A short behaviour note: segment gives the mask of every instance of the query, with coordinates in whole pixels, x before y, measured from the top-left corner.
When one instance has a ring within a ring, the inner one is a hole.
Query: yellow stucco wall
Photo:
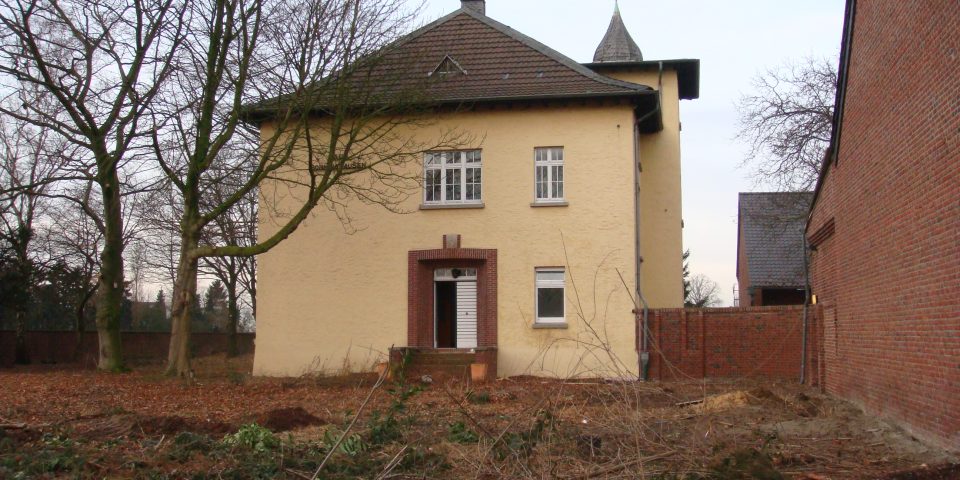
[[[652,308],[666,308],[683,306],[682,267],[682,227],[680,124],[678,82],[676,71],[665,69],[661,81],[657,71],[627,72],[608,75],[615,78],[658,88],[662,80],[662,114],[663,130],[655,134],[642,135],[640,139],[641,183],[641,218],[640,222],[641,240],[641,255],[644,260],[641,270],[641,286],[643,294]]]
[[[475,147],[483,149],[483,209],[418,210],[419,194],[402,204],[409,214],[388,213],[382,207],[350,202],[348,212],[357,231],[347,235],[337,216],[322,208],[286,241],[260,258],[255,374],[276,376],[366,370],[391,347],[407,344],[407,255],[410,250],[441,248],[442,234],[459,233],[464,247],[498,249],[498,375],[606,376],[637,373],[632,299],[616,271],[621,272],[630,290],[634,289],[633,236],[633,108],[625,105],[526,108],[445,115],[433,127],[419,131],[426,136],[449,126],[476,136]],[[670,147],[676,136],[643,135],[644,173],[644,225],[642,235],[645,261],[643,275],[645,296],[652,306],[680,306],[679,146]],[[534,267],[567,265],[567,330],[534,329]],[[531,208],[534,192],[534,150],[538,146],[564,146],[566,207]],[[614,372],[609,354],[588,346],[607,342],[621,369]],[[275,224],[265,212],[261,221],[261,235],[271,234]],[[658,155],[677,155],[675,159],[653,159]],[[665,122],[670,122],[670,111],[665,104]],[[676,259],[658,259],[658,255],[675,255]],[[676,242],[670,246],[658,246],[657,242]],[[421,164],[408,166],[419,173]]]

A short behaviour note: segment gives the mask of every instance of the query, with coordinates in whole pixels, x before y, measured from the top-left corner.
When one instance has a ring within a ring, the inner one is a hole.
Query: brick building
[[[952,450],[960,450],[960,147],[960,8],[955,0],[876,2],[848,0],[841,53],[839,87],[831,148],[817,186],[806,233],[813,252],[811,258],[813,289],[823,307],[822,381],[829,392],[853,401],[872,413],[896,421],[918,437]]]

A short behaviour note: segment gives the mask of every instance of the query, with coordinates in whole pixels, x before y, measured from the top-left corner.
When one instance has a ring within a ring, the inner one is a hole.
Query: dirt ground
[[[123,374],[106,374],[58,365],[0,370],[0,478],[310,478],[319,467],[319,478],[620,478],[681,479],[793,478],[814,480],[858,478],[909,479],[960,479],[960,465],[949,454],[923,445],[899,429],[864,415],[851,405],[794,384],[733,381],[650,383],[607,383],[514,378],[473,386],[457,382],[385,381],[375,389],[376,375],[266,379],[249,377],[251,358],[210,357],[197,360],[192,381],[164,378],[158,365]]]

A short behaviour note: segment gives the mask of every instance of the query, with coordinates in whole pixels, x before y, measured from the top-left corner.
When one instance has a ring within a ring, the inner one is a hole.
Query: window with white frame
[[[482,200],[482,158],[480,150],[461,151],[426,152],[424,162],[424,204],[479,204]]]
[[[563,172],[564,151],[562,147],[540,147],[535,149],[535,198],[537,202],[563,201],[564,197]]]
[[[563,268],[537,268],[536,273],[536,323],[541,324],[565,324],[565,298],[564,294],[565,282],[565,272]]]

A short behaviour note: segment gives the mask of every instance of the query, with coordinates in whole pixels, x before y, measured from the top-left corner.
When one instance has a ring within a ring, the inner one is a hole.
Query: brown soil
[[[907,471],[897,472],[886,477],[885,480],[955,480],[960,479],[960,464],[945,464],[940,466],[928,467],[927,466]]]
[[[289,407],[285,408],[274,409],[263,413],[255,417],[255,422],[259,425],[263,426],[275,432],[283,432],[310,426],[326,424],[327,422],[311,414],[301,407]]]
[[[405,446],[417,449],[420,460],[426,462],[434,455],[446,458],[446,468],[419,467],[417,478],[496,478],[500,477],[571,478],[591,477],[649,478],[664,473],[697,478],[721,470],[735,476],[747,470],[777,472],[787,478],[920,480],[960,478],[960,469],[947,453],[921,444],[897,428],[865,415],[848,403],[791,383],[748,381],[698,381],[662,383],[563,381],[526,377],[475,385],[456,383],[426,385],[403,403],[401,439],[367,450],[363,455],[386,462]],[[197,473],[214,476],[236,466],[234,456],[207,456],[201,440],[180,437],[180,442],[198,442],[196,449],[179,455],[174,437],[183,432],[218,438],[246,423],[257,423],[298,442],[322,442],[329,429],[341,429],[357,411],[376,379],[368,374],[337,378],[260,379],[248,376],[252,358],[230,359],[215,357],[195,361],[196,378],[189,382],[163,377],[160,365],[124,374],[107,374],[86,370],[54,367],[0,370],[0,423],[27,424],[29,428],[0,434],[0,477],[2,473],[4,434],[19,453],[50,449],[40,436],[50,432],[76,439],[89,461],[79,478],[128,478],[134,476],[130,468],[160,472],[171,478],[185,478]],[[389,410],[398,397],[384,387],[375,393],[356,426],[357,434],[369,435],[374,416]],[[474,443],[451,440],[451,429],[457,424],[474,432],[480,441]],[[365,473],[344,473],[346,479],[378,475],[379,470]],[[637,464],[623,459],[651,459]],[[287,450],[283,462],[294,461]],[[302,478],[298,472],[285,478]]]

